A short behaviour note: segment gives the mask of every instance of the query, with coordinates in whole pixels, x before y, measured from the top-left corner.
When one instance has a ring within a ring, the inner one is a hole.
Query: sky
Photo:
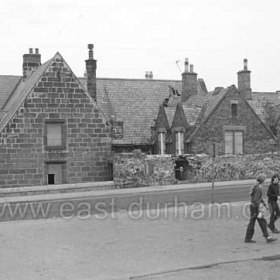
[[[280,44],[279,19],[280,1],[276,0],[158,0],[11,0],[1,1],[0,20],[1,41],[0,48],[0,75],[22,75],[22,56],[32,48],[39,48],[43,62],[51,58],[59,51],[77,77],[83,77],[85,69],[85,61],[88,57],[87,44],[94,43],[94,57],[97,61],[97,77],[110,78],[128,78],[143,79],[146,71],[153,71],[154,79],[181,80],[181,72],[184,67],[184,59],[188,58],[199,78],[203,78],[209,91],[218,86],[226,87],[237,83],[237,72],[243,68],[243,59],[248,58],[248,67],[251,71],[251,88],[255,91],[273,91],[280,90]]]

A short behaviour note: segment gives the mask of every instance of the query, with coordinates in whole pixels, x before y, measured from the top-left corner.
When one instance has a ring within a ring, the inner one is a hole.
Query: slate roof
[[[275,120],[279,119],[280,113],[279,106],[280,108],[280,93],[278,92],[253,92],[252,95],[252,100],[247,100],[250,105],[263,121],[266,122],[265,115],[265,107],[266,103],[275,105],[275,108],[273,109],[273,113],[275,116]]]
[[[188,123],[191,126],[195,126],[196,124],[196,122],[201,111],[202,107],[197,107],[199,106],[195,107],[191,108],[192,107],[187,107],[187,106],[183,104],[182,106]]]
[[[170,126],[173,120],[177,103],[181,100],[181,90],[182,84],[181,80],[128,79],[97,78],[97,100],[98,106],[107,119],[111,119],[124,122],[124,139],[113,140],[115,144],[149,144],[151,137],[151,129],[157,116],[159,106],[162,105],[164,100],[168,98],[168,106],[164,107],[168,120]],[[0,131],[16,111],[34,86],[47,67],[50,60],[40,66],[24,83],[21,76],[16,76],[0,75]],[[190,97],[187,101],[182,104],[187,120],[191,126],[197,125],[209,116],[209,115],[225,94],[227,89],[220,88],[208,93],[206,86],[202,79],[198,79],[198,94]],[[253,100],[248,102],[254,110],[264,122],[264,105],[267,101],[280,106],[280,94],[273,92],[252,92]],[[79,78],[82,85],[86,90],[86,78]],[[280,110],[275,110],[275,114],[280,115]]]
[[[28,78],[24,80],[19,76],[12,76],[15,78],[10,79],[6,79],[7,76],[1,76],[0,80],[3,84],[3,88],[1,83],[0,83],[2,106],[0,112],[0,133],[9,121],[17,111],[29,93],[30,93],[46,70],[56,57],[63,58],[59,53],[56,53],[54,57],[47,61],[32,72]],[[10,93],[4,90],[4,88],[9,89]],[[85,93],[89,96],[86,90],[85,89]],[[66,65],[68,64],[64,61]]]
[[[172,125],[172,124],[174,117],[176,109],[176,106],[171,106],[173,107],[164,107],[164,108],[167,118],[169,126],[170,128]]]
[[[13,76],[5,75],[1,75],[0,78],[0,111],[1,109],[12,92],[18,84],[20,82],[21,78],[20,76]]]
[[[198,91],[198,94],[189,97],[186,101],[182,103],[182,105],[186,118],[188,122],[191,126],[196,126],[200,122],[207,118],[210,113],[213,109],[219,102],[226,93],[227,89],[219,88],[219,91],[215,90],[211,92],[205,92],[201,90]],[[172,124],[175,113],[176,108],[176,104],[181,101],[181,98],[173,97],[169,103],[168,102],[168,107],[165,107],[165,111],[167,115],[169,124]]]
[[[113,140],[113,144],[149,144],[151,140],[151,126],[154,126],[154,121],[157,117],[159,106],[162,104],[163,100],[169,96],[171,87],[181,92],[181,81],[171,80],[130,79],[121,79],[97,78],[97,103],[103,113],[110,119],[112,117],[119,121],[123,121],[124,139]],[[86,78],[80,78],[81,83],[86,86]]]
[[[2,108],[2,117],[0,123],[0,132],[4,128],[9,121],[16,112],[28,94],[33,88],[36,84],[37,82],[48,66],[51,60],[50,60],[45,63],[36,69],[25,81],[21,79],[15,87],[16,88],[12,89],[10,94],[7,94],[7,100],[3,107]]]

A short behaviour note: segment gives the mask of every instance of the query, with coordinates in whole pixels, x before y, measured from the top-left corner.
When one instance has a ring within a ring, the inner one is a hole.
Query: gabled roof
[[[159,129],[166,129],[166,130],[170,128],[170,125],[169,125],[167,116],[165,110],[165,108],[162,104],[159,109],[156,121],[156,128]]]
[[[176,107],[174,106],[170,107],[164,107],[164,108],[167,118],[169,126],[170,128],[172,125],[172,123],[175,115]]]
[[[97,103],[100,108],[110,120],[112,113],[115,114],[116,120],[121,120],[123,123],[124,139],[113,140],[113,143],[118,144],[149,144],[151,140],[151,127],[154,126],[154,121],[157,117],[159,107],[163,102],[165,98],[169,97],[171,87],[181,92],[181,81],[171,80],[130,79],[97,78]],[[86,78],[80,78],[81,82],[86,85]]]
[[[192,107],[194,108],[188,107],[184,104],[182,106],[187,120],[190,126],[195,126],[197,120],[202,108],[197,106],[198,107]]]
[[[7,99],[3,108],[2,109],[5,113],[3,118],[1,119],[0,124],[0,133],[6,125],[13,116],[24,101],[27,96],[36,84],[37,82],[51,62],[51,60],[50,60],[45,63],[36,69],[25,81],[21,79],[20,81],[15,88],[10,94]]]
[[[1,110],[8,98],[12,92],[20,82],[21,78],[20,76],[13,76],[5,75],[1,75],[0,78],[0,110]]]
[[[235,90],[238,94],[240,94],[236,87],[233,85],[229,87],[228,88],[219,90],[219,93],[212,92],[212,98],[208,98],[210,99],[205,103],[205,108],[206,109],[202,110],[202,115],[199,119],[201,120],[197,123],[197,126],[194,131],[187,140],[189,142],[191,141],[193,137],[194,137],[201,127],[203,123],[205,123],[210,117],[217,109],[222,101],[225,97],[228,92],[231,91]],[[256,112],[250,105],[249,102],[240,95],[240,96],[248,106],[248,107],[259,120],[263,125],[267,131],[271,136],[271,137],[275,139],[275,137],[271,131]],[[216,97],[214,99],[214,96],[218,96]]]
[[[207,93],[200,91],[198,94],[190,96],[186,101],[182,103],[182,106],[187,120],[190,126],[193,126],[198,125],[198,122],[202,121],[211,111],[221,99],[224,95],[226,93],[226,89],[220,88],[219,92],[215,91]],[[169,122],[172,123],[174,116],[175,110],[175,106],[173,102],[171,107],[169,107],[169,106],[165,108],[166,112],[169,112]],[[177,99],[176,99],[178,104],[181,100]]]
[[[263,121],[266,122],[265,113],[266,115],[265,108],[266,104],[271,104],[275,106],[274,108],[269,109],[274,111],[271,113],[275,116],[275,120],[279,119],[280,115],[280,93],[278,92],[252,92],[252,100],[247,100],[250,105]]]
[[[186,117],[186,115],[182,106],[182,104],[183,103],[179,102],[176,107],[175,115],[173,119],[172,126],[173,127],[183,127],[187,129],[190,127],[189,123]]]
[[[231,87],[228,88],[219,90],[219,92],[218,93],[214,91],[210,93],[209,94],[208,98],[205,99],[205,102],[200,115],[198,116],[198,120],[196,124],[196,128],[195,129],[188,139],[186,139],[189,143],[199,130],[203,123],[209,119],[211,115],[216,109],[222,101],[226,95],[226,94],[230,88]]]
[[[7,88],[11,91],[9,93],[3,90],[0,92],[2,95],[2,100],[7,99],[3,103],[2,108],[0,111],[0,133],[15,114],[22,104],[28,95],[33,89],[37,84],[40,79],[44,73],[57,57],[58,57],[64,61],[65,65],[69,68],[73,75],[75,78],[75,76],[71,69],[61,55],[57,52],[54,57],[49,60],[40,66],[29,75],[27,79],[23,80],[22,77],[19,77],[11,79],[6,79],[5,76],[1,76],[0,82],[4,83],[3,85],[8,84]],[[97,108],[99,108],[89,95],[87,91],[83,86],[79,79],[77,81],[84,90],[86,95],[88,96],[90,102]],[[106,116],[101,112],[104,118],[107,120]],[[1,89],[3,84],[0,84]]]

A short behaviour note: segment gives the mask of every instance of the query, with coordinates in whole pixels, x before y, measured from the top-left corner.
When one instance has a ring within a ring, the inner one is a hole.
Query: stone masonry
[[[0,187],[11,187],[47,184],[47,163],[62,163],[63,169],[62,183],[70,183],[109,180],[109,168],[107,160],[111,150],[110,126],[95,104],[90,98],[62,57],[57,53],[36,84],[4,129],[0,134]],[[63,135],[65,143],[64,149],[47,149],[45,145],[46,131],[46,121],[63,122],[64,126]]]
[[[243,142],[244,154],[248,154],[272,152],[274,148],[271,141],[273,140],[272,136],[261,122],[260,120],[246,102],[235,90],[231,90],[224,98],[219,106],[202,126],[199,132],[194,138],[192,144],[192,153],[209,153],[209,148],[212,143],[219,143],[218,148],[218,154],[223,156],[225,149],[225,127],[229,128],[242,127],[244,130],[244,137]],[[234,100],[238,102],[238,114],[236,118],[231,118],[231,100]]]
[[[174,165],[175,167],[175,161],[174,157],[168,156],[150,155],[146,155],[139,151],[138,153],[136,149],[133,153],[125,153],[115,154],[112,159],[114,168],[114,180],[115,184],[118,188],[137,187],[150,186],[172,184],[176,183]]]

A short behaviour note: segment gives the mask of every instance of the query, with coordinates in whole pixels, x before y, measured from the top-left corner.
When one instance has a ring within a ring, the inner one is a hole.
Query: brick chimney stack
[[[182,74],[182,88],[181,101],[184,102],[191,96],[197,94],[198,94],[197,81],[197,72],[196,74],[193,70],[193,65],[190,65],[190,72],[189,69],[189,63],[187,57],[185,60],[185,68],[183,73]]]
[[[39,49],[37,48],[35,49],[35,53],[33,53],[33,49],[31,48],[29,48],[29,53],[23,55],[23,67],[22,65],[23,73],[23,78],[24,80],[35,70],[41,65],[41,56],[39,53]]]
[[[93,49],[94,45],[92,44],[88,44],[89,54],[89,58],[85,61],[86,63],[87,81],[87,88],[88,92],[92,98],[96,101],[97,101],[96,79],[96,77],[97,62],[93,57]]]
[[[253,99],[252,98],[251,92],[252,93],[250,82],[250,75],[251,71],[248,70],[248,61],[249,60],[245,59],[243,61],[243,70],[242,70],[237,73],[238,75],[238,89],[245,99],[249,100]]]

